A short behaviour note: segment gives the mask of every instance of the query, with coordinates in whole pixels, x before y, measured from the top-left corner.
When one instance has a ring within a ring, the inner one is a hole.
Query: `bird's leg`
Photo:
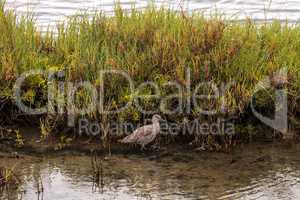
[[[142,150],[147,150],[145,146],[146,145],[141,145],[141,150],[144,151]]]
[[[150,147],[154,150],[159,150],[160,148],[160,144],[159,140],[154,141],[156,142]]]

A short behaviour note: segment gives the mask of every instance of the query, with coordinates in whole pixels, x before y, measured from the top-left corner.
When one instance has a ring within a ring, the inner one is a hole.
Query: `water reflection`
[[[159,6],[163,5],[177,10],[181,9],[190,10],[188,11],[196,10],[208,14],[217,10],[221,13],[224,13],[228,18],[238,20],[245,19],[245,15],[259,21],[278,19],[285,21],[286,20],[292,23],[298,22],[300,17],[300,2],[293,0],[246,0],[167,0],[154,0],[155,5]],[[73,14],[77,13],[79,10],[92,13],[96,10],[102,10],[108,14],[112,14],[114,6],[114,1],[108,0],[97,1],[95,0],[67,0],[63,1],[55,0],[6,0],[8,9],[14,9],[19,15],[29,13],[27,12],[33,13],[39,26],[43,27],[54,26],[58,22]],[[144,0],[119,0],[124,9],[130,9],[134,4],[136,8],[141,9],[147,6],[152,1]]]
[[[175,152],[166,157],[138,155],[123,156],[125,155],[114,155],[103,163],[103,186],[93,187],[93,172],[90,156],[75,156],[48,158],[34,158],[9,161],[17,165],[18,172],[21,176],[21,186],[17,193],[13,191],[2,193],[1,199],[7,199],[8,194],[11,199],[53,199],[82,199],[86,200],[93,199],[155,199],[300,199],[300,169],[299,148],[290,150],[274,147],[257,147],[240,150],[232,154],[192,153],[181,153]]]

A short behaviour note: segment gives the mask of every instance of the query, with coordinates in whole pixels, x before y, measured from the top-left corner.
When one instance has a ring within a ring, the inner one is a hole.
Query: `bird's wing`
[[[132,143],[136,142],[136,138],[137,139],[135,134],[133,132],[132,134],[127,136],[118,142],[125,143]]]
[[[153,125],[148,125],[141,127],[137,129],[131,134],[119,141],[122,143],[134,143],[138,141],[140,137],[141,138],[145,137],[150,134],[151,134],[152,126]]]
[[[151,125],[146,125],[144,126],[139,128],[134,131],[134,133],[135,133],[137,134],[139,138],[146,137],[147,135],[151,135],[151,134],[153,130],[153,126]]]
[[[137,138],[137,143],[143,144],[147,144],[151,142],[152,142],[155,137],[155,134],[153,134],[155,131],[153,126],[151,125],[147,126],[143,127],[143,128],[141,132]]]

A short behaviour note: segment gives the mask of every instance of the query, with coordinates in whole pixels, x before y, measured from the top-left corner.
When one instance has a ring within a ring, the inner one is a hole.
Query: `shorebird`
[[[152,124],[143,126],[143,127],[138,128],[131,134],[119,141],[120,143],[129,144],[137,144],[141,146],[141,150],[145,149],[145,146],[150,143],[153,142],[160,132],[160,122],[158,122],[162,119],[160,115],[156,114],[152,116]]]

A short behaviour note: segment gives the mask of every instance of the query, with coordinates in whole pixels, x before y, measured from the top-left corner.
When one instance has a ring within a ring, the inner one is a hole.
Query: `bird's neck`
[[[155,125],[159,125],[159,121],[158,120],[154,120],[151,122]]]
[[[155,128],[155,129],[160,131],[160,125],[159,121],[153,121],[153,125],[152,123],[153,128]]]

